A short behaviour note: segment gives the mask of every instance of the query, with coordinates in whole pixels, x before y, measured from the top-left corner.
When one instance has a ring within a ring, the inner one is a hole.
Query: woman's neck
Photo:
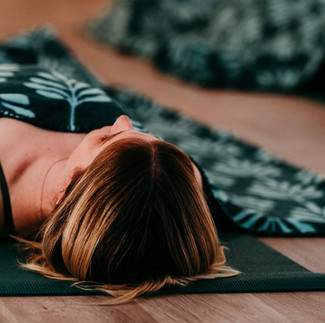
[[[39,203],[40,207],[40,212],[42,219],[45,219],[52,211],[60,197],[62,193],[65,189],[69,183],[69,179],[65,177],[65,168],[68,158],[64,158],[54,161],[53,160],[47,165],[49,165],[43,179],[42,184],[40,191]]]

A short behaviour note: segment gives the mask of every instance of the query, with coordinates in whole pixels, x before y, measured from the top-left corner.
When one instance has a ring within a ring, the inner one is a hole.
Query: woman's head
[[[39,253],[31,262],[30,268],[54,277],[71,277],[79,281],[90,281],[104,284],[102,288],[111,294],[129,299],[145,292],[155,291],[166,284],[183,284],[187,281],[206,274],[210,277],[233,275],[234,271],[226,270],[222,267],[225,261],[223,249],[219,244],[212,218],[207,207],[202,189],[197,181],[192,162],[186,154],[171,144],[153,138],[149,140],[140,136],[119,138],[106,145],[91,162],[89,166],[76,170],[71,182],[53,212],[52,216],[43,228]]]
[[[124,116],[119,117],[112,126],[108,126],[97,129],[87,134],[84,139],[73,152],[67,162],[65,171],[65,175],[64,175],[69,183],[76,169],[84,169],[89,166],[96,156],[108,146],[118,140],[123,139],[137,138],[149,142],[158,139],[150,134],[135,131],[128,116],[122,115]],[[202,179],[199,171],[195,165],[193,164],[195,175],[198,182],[202,185]]]

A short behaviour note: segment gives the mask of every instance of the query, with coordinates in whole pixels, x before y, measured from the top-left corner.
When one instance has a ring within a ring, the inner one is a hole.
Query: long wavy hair
[[[232,276],[239,273],[235,270],[225,266],[224,248],[220,244],[214,223],[205,200],[204,194],[196,179],[190,158],[183,152],[171,144],[158,140],[148,141],[141,139],[122,139],[112,143],[99,154],[87,169],[76,171],[70,184],[39,233],[38,241],[28,243],[30,255],[24,267],[52,278],[84,282],[115,297],[110,303],[119,303],[127,301],[142,294],[154,292],[167,285],[186,285],[192,280]]]

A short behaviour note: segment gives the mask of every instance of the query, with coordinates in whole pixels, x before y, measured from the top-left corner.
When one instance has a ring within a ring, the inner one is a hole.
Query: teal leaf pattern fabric
[[[27,108],[29,107],[30,101],[27,95],[19,93],[0,93],[0,105],[8,110],[3,114],[6,115],[10,111],[19,115],[30,118],[35,118],[35,114]],[[2,64],[0,67],[0,84],[8,81],[9,78],[14,77],[15,73],[19,70],[19,66],[15,64]]]
[[[94,38],[122,52],[143,57],[153,63],[157,68],[181,79],[201,86],[298,93],[316,91],[324,99],[323,93],[325,49],[324,34],[325,0],[203,0],[166,0],[162,1],[140,0],[120,0],[110,4],[89,25],[89,30]]]
[[[202,168],[209,181],[214,199],[219,202],[224,214],[224,218],[215,220],[219,229],[244,230],[258,235],[287,236],[325,235],[325,180],[322,176],[308,170],[295,167],[275,157],[263,150],[242,141],[227,132],[209,128],[185,116],[176,113],[136,93],[111,87],[103,88],[97,79],[88,72],[71,54],[49,29],[41,29],[17,37],[0,46],[0,63],[5,63],[0,70],[0,115],[13,117],[47,129],[62,131],[87,132],[99,127],[113,124],[117,117],[123,114],[128,114],[136,130],[149,132],[174,144],[190,155]]]
[[[108,103],[112,101],[112,99],[108,97],[104,91],[98,88],[91,87],[91,85],[83,82],[79,82],[74,79],[70,79],[63,75],[55,71],[50,71],[46,72],[41,72],[37,73],[37,77],[31,77],[28,82],[23,83],[25,86],[30,88],[35,89],[36,93],[49,99],[60,100],[64,100],[68,102],[70,107],[70,118],[69,127],[71,131],[75,131],[76,127],[75,122],[75,112],[78,106],[86,102],[93,103],[99,102],[102,103]]]
[[[12,65],[0,64],[0,102],[0,115],[10,117],[29,122],[37,126],[55,130],[77,132],[86,132],[99,127],[114,123],[119,116],[125,113],[120,104],[108,96],[103,89],[98,87],[65,75],[53,70],[35,65]]]
[[[127,111],[131,117],[142,122],[147,129],[179,147],[192,156],[204,170],[210,183],[213,196],[219,201],[227,217],[238,228],[257,234],[278,236],[325,235],[325,181],[322,176],[308,170],[292,166],[261,149],[243,142],[227,132],[209,128],[184,116],[168,110],[152,101],[129,91],[122,91],[114,89],[107,89],[111,95],[128,107]]]
[[[6,82],[8,78],[14,76],[14,72],[18,70],[19,68],[17,64],[1,64],[0,69],[0,82]]]

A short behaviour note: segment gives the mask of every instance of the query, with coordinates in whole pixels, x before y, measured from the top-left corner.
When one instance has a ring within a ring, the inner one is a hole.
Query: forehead
[[[132,130],[127,130],[129,131],[122,131],[114,134],[109,138],[109,142],[113,142],[119,140],[119,139],[130,138],[139,138],[144,139],[149,141],[153,140],[157,140],[158,139],[154,136],[150,134],[146,133],[144,133]]]

